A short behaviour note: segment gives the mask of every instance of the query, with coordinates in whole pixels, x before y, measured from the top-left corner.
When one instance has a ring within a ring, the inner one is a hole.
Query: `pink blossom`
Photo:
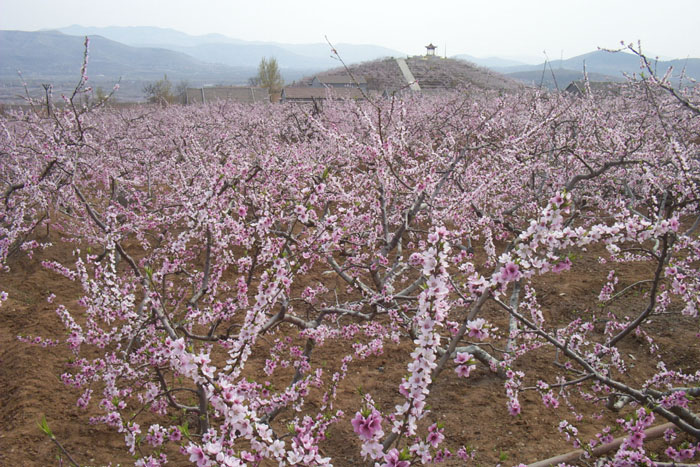
[[[470,374],[476,367],[475,365],[459,365],[455,368],[455,373],[456,371],[457,375],[463,378],[467,378]]]
[[[457,364],[464,364],[472,360],[473,356],[472,354],[465,352],[457,352],[456,357],[455,355],[454,362]]]
[[[383,450],[382,444],[376,441],[371,441],[362,443],[361,454],[364,458],[369,457],[372,459],[378,459],[384,455]]]
[[[202,448],[196,445],[190,444],[186,450],[189,455],[190,462],[196,462],[197,466],[200,467],[209,465],[209,461],[208,458],[202,449]]]
[[[174,442],[178,442],[182,439],[182,435],[181,431],[177,428],[172,428],[169,434],[169,437],[170,441]]]
[[[480,340],[483,340],[489,337],[488,326],[484,318],[478,318],[477,319],[469,321],[467,325],[469,330],[468,336],[474,337]]]
[[[437,448],[438,446],[445,438],[443,434],[444,429],[438,428],[436,424],[434,424],[429,427],[429,433],[426,440],[433,448]]]
[[[393,448],[388,452],[384,455],[384,459],[385,463],[381,467],[409,467],[410,465],[409,461],[400,460],[400,455],[397,449]]]
[[[500,282],[510,282],[518,280],[522,276],[520,271],[518,265],[511,261],[505,264],[500,270]]]
[[[361,439],[368,441],[383,436],[382,425],[382,419],[381,415],[378,411],[374,410],[366,416],[359,412],[357,412],[355,417],[351,421],[354,431],[359,435]]]
[[[552,392],[552,391],[547,392],[547,393],[542,395],[542,400],[545,406],[549,408],[556,408],[559,406],[559,402]]]
[[[572,264],[569,258],[565,258],[565,260],[560,262],[556,264],[552,267],[552,272],[557,273],[569,270],[570,269]]]
[[[519,415],[521,411],[521,408],[519,403],[517,399],[513,399],[508,401],[508,410],[510,415],[513,416]]]
[[[629,435],[626,439],[626,444],[633,449],[639,449],[643,445],[643,441],[646,436],[643,431],[635,431]]]

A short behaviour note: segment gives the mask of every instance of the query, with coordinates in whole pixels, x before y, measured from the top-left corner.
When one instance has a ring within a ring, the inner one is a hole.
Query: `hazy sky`
[[[326,35],[333,42],[367,43],[385,46],[410,54],[424,53],[424,46],[430,41],[439,47],[438,53],[451,55],[464,53],[480,57],[493,56],[527,58],[534,62],[542,61],[545,50],[550,59],[565,58],[594,50],[598,47],[614,48],[623,40],[627,42],[641,40],[643,48],[651,55],[674,58],[700,57],[700,0],[678,0],[663,2],[656,0],[474,0],[451,1],[443,0],[348,0],[194,0],[0,0],[0,29],[33,30],[79,24],[85,26],[156,26],[176,29],[191,34],[220,33],[237,39],[297,43],[323,42]]]

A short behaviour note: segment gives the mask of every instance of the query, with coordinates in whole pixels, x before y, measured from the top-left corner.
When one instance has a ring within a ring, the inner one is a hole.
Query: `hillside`
[[[522,84],[512,79],[490,70],[478,67],[466,61],[436,57],[415,56],[406,59],[406,63],[423,91],[429,91],[455,89],[464,86],[472,86],[482,89],[505,90],[515,90],[521,88]],[[369,90],[380,92],[393,92],[406,88],[407,83],[400,70],[396,60],[392,58],[387,58],[348,66],[352,74],[365,77]],[[323,72],[319,75],[331,75],[345,72],[342,67]],[[301,82],[308,85],[313,77],[308,77]]]

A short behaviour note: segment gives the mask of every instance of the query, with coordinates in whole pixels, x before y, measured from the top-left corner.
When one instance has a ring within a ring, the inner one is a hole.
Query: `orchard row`
[[[446,442],[457,427],[428,422],[435,382],[451,378],[469,390],[471,373],[481,367],[503,381],[502,399],[513,416],[519,415],[522,390],[538,391],[547,408],[567,404],[572,420],[610,409],[629,411],[634,417],[621,425],[625,438],[613,462],[648,462],[643,433],[657,418],[676,423],[675,431],[698,441],[700,420],[692,411],[692,398],[700,394],[698,361],[689,361],[685,372],[665,366],[650,318],[695,319],[700,307],[700,116],[678,99],[693,103],[694,94],[671,95],[652,81],[624,87],[618,96],[574,98],[534,92],[498,96],[469,90],[449,95],[325,103],[317,107],[249,106],[226,102],[190,107],[84,108],[67,99],[66,105],[40,105],[31,112],[2,116],[0,144],[0,263],[47,247],[37,233],[50,229],[74,244],[74,262],[45,262],[43,266],[82,286],[79,306],[59,294],[49,297],[66,328],[65,336],[41,336],[68,346],[75,355],[62,377],[67,386],[80,389],[79,405],[100,411],[91,421],[108,425],[124,434],[125,447],[143,466],[187,459],[198,465],[257,465],[266,458],[282,465],[325,465],[337,462],[320,452],[329,429],[338,424],[351,425],[357,439],[349,442],[367,462],[395,466],[437,462],[456,455],[468,461],[473,450]],[[593,309],[564,324],[539,302],[542,280],[576,269],[579,259],[593,255],[611,266],[603,289],[593,290]],[[350,408],[337,400],[350,369],[362,368],[362,360],[381,354],[388,345],[406,348],[405,376],[394,381],[393,409],[380,408],[371,392],[358,395]],[[636,358],[653,359],[653,370],[641,378],[628,375],[631,354],[618,348],[634,335],[645,342]],[[542,374],[523,371],[530,355],[549,348],[561,364]],[[614,270],[627,262],[650,272],[643,280],[623,288],[626,278]],[[561,421],[561,432],[576,445],[592,447],[569,421]],[[666,456],[681,461],[694,453],[694,445],[668,447]],[[600,443],[612,437],[601,431]]]

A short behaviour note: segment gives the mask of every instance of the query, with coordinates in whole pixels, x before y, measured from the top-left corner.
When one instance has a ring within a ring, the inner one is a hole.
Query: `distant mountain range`
[[[89,84],[95,88],[101,87],[108,93],[116,82],[120,83],[118,98],[122,100],[142,100],[144,84],[166,77],[174,83],[187,82],[193,85],[216,84],[242,84],[257,71],[251,67],[233,67],[201,61],[181,52],[159,48],[130,46],[98,36],[90,36],[88,72]],[[57,31],[26,32],[22,31],[0,31],[0,101],[18,101],[25,92],[22,85],[24,80],[31,95],[41,95],[44,82],[52,84],[56,94],[70,93],[79,80],[84,50],[84,37],[67,35]],[[22,75],[22,80],[18,76],[19,71]]]
[[[565,87],[574,79],[582,79],[584,66],[591,80],[596,81],[621,81],[625,79],[625,74],[631,75],[643,73],[648,75],[648,71],[640,68],[640,58],[630,53],[622,52],[613,53],[601,50],[562,60],[554,60],[548,63],[542,63],[538,65],[489,66],[493,70],[531,84],[538,84],[544,75],[545,81],[544,85],[550,88],[554,87],[553,73],[560,88]],[[700,58],[688,58],[653,62],[655,72],[660,76],[664,75],[668,69],[672,67],[672,80],[678,84],[682,71],[686,78],[700,80]]]
[[[541,69],[537,71],[523,71],[505,74],[504,76],[520,81],[528,85],[538,87],[542,87],[553,90],[563,90],[573,81],[579,81],[584,79],[584,75],[582,71],[577,71],[565,69],[551,69],[547,66],[546,70]],[[587,73],[589,81],[594,82],[624,82],[626,79],[621,75],[614,76],[591,72]]]
[[[521,61],[514,60],[497,57],[491,57],[481,58],[466,54],[460,54],[450,57],[452,58],[467,61],[479,66],[489,68],[493,70],[497,68],[501,68],[523,66],[531,66]]]
[[[249,71],[201,61],[183,53],[160,48],[142,47],[134,47],[110,40],[100,36],[90,36],[88,73],[90,77],[98,77],[152,80],[162,78],[165,73],[172,79],[222,79],[245,80]],[[22,31],[0,31],[0,77],[16,76],[19,70],[26,79],[46,79],[53,78],[59,80],[79,77],[84,51],[84,37],[67,35],[57,31],[26,32]]]
[[[640,69],[640,58],[630,53],[622,52],[613,53],[600,50],[562,60],[555,60],[534,65],[496,57],[480,58],[464,54],[454,56],[453,58],[461,59],[492,70],[531,85],[542,86],[552,89],[559,88],[565,88],[571,81],[583,79],[584,62],[589,79],[593,81],[622,81],[626,80],[625,74],[638,76],[642,72],[648,74],[647,70]],[[672,66],[672,81],[677,85],[682,71],[687,79],[700,80],[700,58],[688,58],[686,59],[660,60],[653,62],[655,71],[660,77]]]
[[[309,69],[314,68],[320,70],[338,66],[339,60],[331,55],[331,47],[326,43],[300,44],[288,44],[271,42],[245,41],[218,34],[194,36],[170,29],[150,27],[86,27],[75,25],[57,30],[70,35],[98,35],[128,45],[140,47],[156,47],[185,53],[202,61],[238,67],[257,67],[262,57],[275,57],[282,69]],[[379,46],[340,43],[333,45],[344,61],[348,64],[388,57],[406,56],[403,52]]]
[[[619,52],[615,53],[599,50],[563,60],[553,60],[549,62],[554,70],[559,68],[582,71],[585,62],[587,71],[611,75],[616,75],[622,73],[640,73],[640,60],[636,55],[626,52]],[[689,74],[695,74],[700,72],[700,59],[696,58],[686,58],[688,59],[660,60],[655,63],[658,72],[663,74],[665,70],[672,66],[677,74],[684,66]],[[505,73],[524,71],[534,71],[543,69],[544,63],[536,65],[496,66],[493,70]],[[647,57],[653,60],[654,57]]]
[[[163,28],[142,26],[134,27],[119,27],[115,26],[105,27],[86,27],[78,25],[74,25],[66,27],[54,29],[69,35],[88,36],[98,35],[127,45],[143,47],[159,47],[164,44],[183,47],[193,46],[210,43],[228,43],[237,44],[245,42],[219,34],[212,34],[193,36],[176,30]]]
[[[338,65],[339,61],[331,57],[330,46],[326,44],[281,44],[243,41],[216,34],[193,36],[170,29],[139,27],[86,28],[81,25],[60,29],[31,32],[19,31],[0,31],[0,100],[10,100],[24,93],[17,72],[21,72],[30,89],[39,92],[42,83],[52,83],[58,92],[67,92],[78,80],[82,61],[84,35],[90,36],[90,50],[88,72],[91,84],[108,90],[121,78],[119,98],[127,100],[141,99],[143,85],[166,76],[174,83],[185,82],[194,87],[215,84],[244,84],[257,73],[257,66],[263,57],[277,57],[283,78],[289,82]],[[401,52],[373,45],[338,44],[336,48],[346,63],[354,63],[392,55],[401,57]]]
[[[42,83],[52,83],[58,92],[69,92],[79,78],[85,34],[90,37],[90,56],[88,72],[91,85],[109,90],[116,81],[121,79],[118,97],[125,100],[141,100],[144,84],[160,79],[166,74],[174,84],[187,82],[191,87],[218,84],[244,84],[257,73],[257,67],[262,57],[276,57],[284,79],[288,83],[340,65],[327,43],[289,44],[269,42],[244,41],[217,34],[193,36],[175,30],[151,27],[114,27],[96,28],[73,25],[59,30],[29,32],[21,31],[0,31],[0,100],[7,100],[24,92],[16,72],[20,70],[31,91],[40,91]],[[639,58],[628,53],[612,53],[597,51],[564,60],[555,60],[548,64],[532,65],[496,57],[478,58],[468,55],[459,55],[452,58],[468,61],[489,70],[493,79],[496,72],[529,84],[563,88],[572,80],[581,79],[584,61],[590,79],[596,81],[624,80],[623,73],[640,73]],[[340,43],[333,45],[347,65],[389,57],[406,57],[403,52],[378,46]],[[689,78],[700,80],[700,58],[660,61],[654,65],[661,75],[672,65],[676,81],[682,69]]]

